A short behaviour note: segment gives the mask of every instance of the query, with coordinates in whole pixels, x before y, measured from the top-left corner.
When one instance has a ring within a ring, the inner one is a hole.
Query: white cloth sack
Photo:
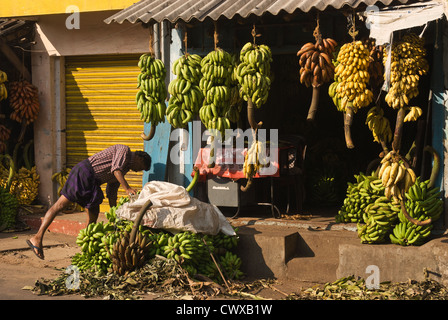
[[[211,235],[215,235],[221,232],[232,237],[235,233],[232,227],[220,210],[215,206],[211,204],[203,202],[193,197],[191,197],[184,187],[164,181],[152,181],[145,184],[137,199],[125,203],[116,210],[117,218],[135,221],[138,213],[147,200],[151,200],[152,205],[147,211],[142,218],[141,225],[157,229],[163,229],[174,233],[186,231]]]

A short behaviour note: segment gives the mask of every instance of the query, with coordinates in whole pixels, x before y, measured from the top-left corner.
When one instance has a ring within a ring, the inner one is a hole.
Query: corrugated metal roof
[[[308,12],[313,9],[322,11],[330,7],[336,9],[340,9],[344,7],[352,8],[356,8],[362,5],[369,5],[380,4],[388,6],[393,3],[402,4],[417,1],[406,0],[300,0],[142,0],[108,18],[104,22],[108,24],[112,22],[122,23],[126,20],[132,23],[139,22],[147,23],[150,22],[159,22],[166,20],[174,23],[179,20],[187,22],[195,19],[202,22],[207,17],[217,21],[221,16],[230,19],[237,15],[246,18],[251,15],[260,16],[266,13],[277,15],[282,10],[288,13],[292,13],[297,10],[304,12]]]

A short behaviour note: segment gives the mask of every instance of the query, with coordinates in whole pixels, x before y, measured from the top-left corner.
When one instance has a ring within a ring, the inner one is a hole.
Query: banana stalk
[[[309,121],[313,121],[315,117],[315,113],[317,112],[317,109],[319,101],[319,96],[320,88],[318,87],[313,86],[312,100],[311,101],[310,107],[308,113],[307,120]]]
[[[194,176],[190,184],[186,187],[186,191],[189,192],[192,190],[196,183],[198,179],[199,175],[199,170],[195,165],[193,169],[195,171]]]
[[[144,132],[141,133],[141,137],[144,141],[148,141],[152,139],[155,135],[156,129],[156,125],[152,124],[151,125],[150,131],[147,136]]]
[[[423,151],[425,151],[431,153],[433,157],[433,166],[430,177],[430,181],[428,185],[428,188],[433,188],[435,184],[440,167],[440,157],[437,152],[433,147],[428,145],[427,147],[426,145]]]
[[[354,112],[353,108],[350,106],[346,106],[346,111],[344,114],[344,131],[346,143],[347,148],[352,149],[354,148],[354,144],[351,135],[351,131],[350,131],[353,120]]]
[[[138,230],[142,219],[148,208],[152,205],[152,201],[151,200],[147,200],[147,201],[141,208],[134,222],[133,228],[130,234],[130,239],[129,243],[131,244],[135,242],[136,236]]]
[[[400,201],[401,209],[403,214],[406,218],[409,221],[418,226],[426,226],[431,224],[432,222],[432,218],[429,218],[423,221],[420,221],[411,217],[408,213],[405,206],[405,200],[404,202],[405,197],[404,195],[404,191],[402,191],[402,198]]]
[[[406,112],[404,107],[400,107],[397,113],[396,125],[395,128],[394,135],[394,139],[392,145],[393,150],[394,150],[398,152],[400,149],[401,145],[402,133],[403,129],[404,119]]]

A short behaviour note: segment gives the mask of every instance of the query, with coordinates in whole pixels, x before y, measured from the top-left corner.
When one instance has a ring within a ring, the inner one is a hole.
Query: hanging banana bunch
[[[201,71],[201,62],[202,58],[196,54],[188,54],[188,53],[173,62],[173,73],[178,77],[169,83],[168,90],[170,97],[166,112],[168,122],[175,128],[183,128],[197,115],[204,99],[203,94],[199,86],[199,82],[202,76]]]
[[[232,59],[231,55],[220,48],[216,48],[215,50],[210,52],[207,56],[202,59],[201,66],[202,78],[200,79],[199,86],[202,91],[204,98],[203,104],[199,111],[199,115],[201,120],[207,129],[213,129],[219,132],[224,138],[226,129],[231,129],[230,120],[225,116],[230,109],[231,89],[231,75],[233,70]]]
[[[232,58],[233,72],[231,73],[230,90],[231,91],[230,96],[230,107],[225,116],[231,121],[229,122],[238,123],[243,104],[243,99],[239,92],[239,83],[236,75],[236,71],[239,64],[239,54],[231,54]]]
[[[20,123],[25,122],[27,125],[35,121],[39,112],[40,107],[37,87],[36,87],[26,80],[21,81],[17,81],[10,83],[10,104],[13,110],[14,111],[10,114],[10,118]]]
[[[383,62],[386,68],[390,58],[390,83],[389,90],[384,99],[390,107],[398,110],[393,144],[393,149],[398,151],[400,149],[402,128],[404,121],[415,121],[421,116],[422,112],[421,108],[417,107],[408,107],[411,99],[419,95],[418,85],[420,77],[427,74],[429,67],[427,60],[425,59],[426,53],[424,46],[424,40],[413,33],[408,33],[399,41],[384,49]],[[387,71],[384,77],[387,82]]]
[[[267,166],[269,163],[266,153],[266,142],[254,140],[251,146],[245,155],[245,159],[243,167],[243,172],[246,179],[252,179],[258,172],[261,168]]]
[[[240,53],[240,62],[235,71],[235,75],[241,87],[240,92],[241,97],[246,101],[250,98],[253,104],[256,108],[260,108],[267,101],[271,83],[270,76],[270,64],[272,61],[272,54],[270,48],[263,44],[257,45],[248,41],[243,47]]]
[[[392,141],[393,135],[389,120],[384,116],[384,110],[380,106],[376,105],[368,111],[365,124],[366,123],[369,129],[373,133],[374,141],[381,144],[388,143]]]
[[[141,114],[140,119],[147,123],[151,123],[153,128],[159,123],[165,121],[165,114],[166,108],[165,101],[167,94],[164,81],[166,73],[166,69],[162,61],[162,60],[154,58],[151,54],[142,54],[139,59],[138,66],[141,71],[137,79],[137,87],[139,90],[136,95],[136,99],[137,107]]]
[[[7,89],[5,85],[5,82],[8,81],[7,74],[4,72],[0,70],[0,101],[7,99],[8,95]]]
[[[10,137],[11,131],[10,129],[3,125],[0,125],[0,153],[5,153],[7,148],[6,143],[6,141],[8,141]]]
[[[317,19],[317,25],[313,34],[316,41],[315,43],[310,42],[303,45],[297,53],[299,58],[300,74],[300,83],[306,85],[306,87],[313,86],[313,91],[311,103],[308,114],[307,120],[314,120],[315,114],[317,110],[319,98],[319,87],[325,83],[333,80],[334,76],[334,66],[331,59],[337,45],[336,41],[330,38],[323,38],[320,32],[319,23],[319,19]]]
[[[64,186],[69,174],[71,170],[70,168],[65,168],[59,172],[53,174],[51,178],[51,180],[57,182],[59,186],[57,192],[59,198],[61,194],[60,193],[62,190]]]

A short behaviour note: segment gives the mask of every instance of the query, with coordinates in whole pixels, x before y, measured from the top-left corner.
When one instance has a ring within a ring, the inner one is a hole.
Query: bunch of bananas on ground
[[[40,107],[39,100],[38,91],[37,87],[32,84],[26,80],[21,81],[15,81],[10,83],[10,104],[13,110],[10,115],[10,119],[14,120],[20,123],[25,122],[27,125],[35,121],[38,115]]]
[[[165,115],[166,109],[165,100],[167,96],[165,81],[166,69],[162,60],[152,57],[151,54],[144,54],[139,57],[138,67],[141,69],[137,79],[137,87],[139,90],[136,95],[136,99],[137,107],[141,114],[141,120],[147,123],[150,123],[156,126],[159,123],[165,121]]]
[[[336,41],[330,38],[326,38],[318,37],[315,43],[310,42],[303,45],[297,53],[299,58],[300,74],[300,83],[304,84],[308,87],[312,86],[314,87],[318,87],[327,82],[333,80],[335,71],[333,63],[331,59],[337,45]]]
[[[374,141],[379,143],[383,142],[388,143],[392,141],[393,135],[389,120],[384,116],[384,110],[380,106],[376,105],[368,110],[365,124],[366,123],[374,138]]]
[[[428,74],[429,66],[427,60],[425,59],[426,53],[424,46],[424,40],[413,33],[407,33],[400,41],[393,43],[390,49],[390,63],[390,88],[384,99],[389,106],[395,109],[401,108],[407,106],[412,98],[419,94],[418,87],[420,76]],[[387,66],[389,48],[384,48],[383,65]]]
[[[0,230],[12,228],[15,226],[17,213],[19,204],[17,198],[9,192],[8,188],[0,187]]]
[[[0,70],[0,101],[7,99],[8,95],[7,89],[5,85],[5,82],[8,81],[7,74],[3,71]]]
[[[120,233],[118,238],[109,250],[111,250],[112,266],[114,272],[121,275],[141,267],[146,263],[146,255],[150,247],[150,240],[139,231],[137,231],[135,241],[131,243],[130,233],[126,231],[124,233]]]
[[[266,143],[258,140],[254,140],[251,146],[248,150],[245,155],[245,160],[243,166],[243,171],[245,178],[249,179],[253,177],[261,168],[268,165],[269,163],[266,153]]]
[[[240,95],[246,102],[250,98],[253,104],[256,108],[260,108],[267,101],[271,84],[271,70],[270,64],[272,61],[272,54],[270,48],[263,44],[258,45],[250,42],[247,42],[242,48],[240,52],[240,63],[235,70],[235,76],[239,83],[240,87]]]
[[[202,58],[196,54],[186,54],[173,62],[173,73],[178,77],[169,83],[168,90],[170,97],[166,112],[168,122],[175,128],[181,128],[186,126],[188,122],[192,121],[194,116],[198,114],[199,110],[202,105],[204,97],[199,85],[202,76],[201,71],[201,62]]]
[[[336,96],[337,109],[346,113],[347,107],[351,107],[355,113],[361,108],[369,105],[373,100],[373,92],[367,88],[370,78],[368,71],[370,59],[370,54],[368,48],[359,40],[344,44],[340,49],[337,58],[338,65],[335,68],[335,85],[330,86],[329,90],[331,98]]]
[[[22,167],[16,172],[12,178],[9,192],[15,196],[18,201],[19,205],[30,205],[36,198],[38,194],[38,190],[40,183],[40,178],[36,171],[36,166],[29,169]],[[0,165],[1,186],[6,187],[8,176],[9,169],[7,169],[2,165]]]
[[[411,217],[420,221],[426,220],[430,218],[432,221],[436,221],[439,218],[443,211],[443,202],[441,199],[441,192],[438,188],[432,187],[434,188],[429,187],[429,180],[421,181],[421,177],[417,177],[416,181],[409,189],[407,193],[405,193],[406,200],[405,204],[406,210]]]
[[[386,154],[381,161],[378,176],[385,188],[385,195],[389,200],[391,197],[397,202],[403,200],[403,196],[415,182],[417,177],[412,168],[407,165],[406,161],[400,154],[393,150]]]
[[[71,170],[71,168],[65,168],[58,172],[54,173],[51,178],[51,180],[57,182],[59,186],[57,192],[59,198],[60,194],[60,193],[65,184],[69,174]]]
[[[416,225],[409,221],[405,222],[401,222],[395,225],[392,232],[389,236],[392,243],[404,246],[415,245],[422,245],[430,234],[433,227],[433,225],[431,224],[427,226],[420,226]]]
[[[220,132],[221,137],[225,137],[225,129],[231,129],[230,120],[226,116],[230,108],[231,92],[231,77],[233,70],[233,65],[232,56],[227,52],[221,49],[217,48],[202,59],[201,66],[202,77],[198,85],[202,91],[204,97],[203,104],[199,111],[199,115],[201,120],[207,129],[214,130],[214,137]]]
[[[359,175],[355,175],[356,182],[354,183],[348,182],[348,185],[344,201],[335,218],[337,222],[342,222],[346,223],[348,222],[355,223],[363,221],[363,215],[365,208],[384,195],[384,188],[380,179],[374,175],[367,175],[360,173]]]
[[[398,214],[400,211],[400,205],[392,202],[386,196],[382,196],[377,198],[374,202],[368,205],[363,212],[363,223],[358,223],[357,227],[358,235],[361,240],[361,243],[381,243],[386,241],[391,228],[395,224],[398,219]]]

